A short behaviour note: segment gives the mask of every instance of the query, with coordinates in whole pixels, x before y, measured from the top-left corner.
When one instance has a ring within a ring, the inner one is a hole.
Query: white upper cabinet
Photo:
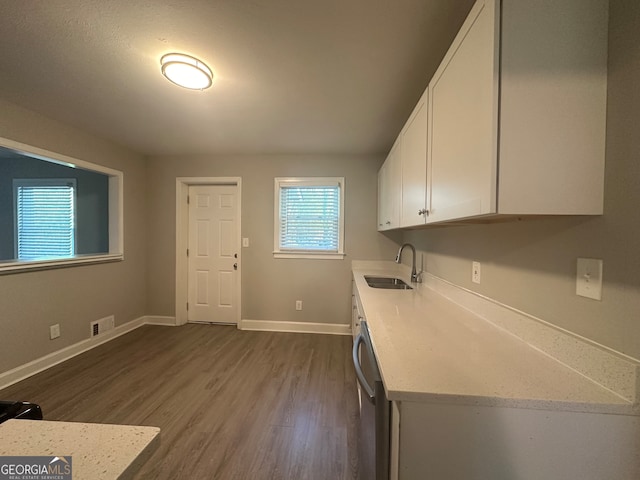
[[[429,213],[429,222],[440,221],[496,212],[496,153],[498,92],[497,63],[499,56],[494,38],[498,21],[493,2],[478,1],[475,5],[430,83],[430,98],[429,121],[431,203]]]
[[[401,177],[400,152],[400,142],[396,142],[378,173],[378,230],[382,231],[399,227],[400,213]]]
[[[607,2],[600,0],[478,0],[429,84],[429,141],[428,168],[430,195],[428,223],[500,215],[602,214],[603,203],[607,60]]]
[[[383,200],[395,213],[399,201],[399,212],[396,216],[386,213],[384,221],[397,228],[444,222],[490,219],[505,216],[548,215],[599,215],[603,212],[606,117],[608,6],[607,0],[477,0],[461,29],[401,132],[391,154],[401,179],[388,188],[398,194]]]
[[[412,112],[400,135],[401,149],[401,204],[400,227],[407,227],[425,224],[427,208],[427,146],[428,96],[428,89],[427,89]]]

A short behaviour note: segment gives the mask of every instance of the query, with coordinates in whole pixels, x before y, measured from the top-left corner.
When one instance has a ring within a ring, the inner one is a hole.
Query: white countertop
[[[74,480],[107,480],[131,478],[144,463],[158,446],[160,429],[155,427],[48,421],[36,420],[13,419],[0,424],[0,456],[72,456],[72,472]]]
[[[367,285],[363,275],[396,276],[410,283],[404,269],[400,271],[395,265],[385,268],[358,267],[354,263],[353,276],[369,328],[388,398],[395,401],[408,401],[561,410],[639,415],[637,405],[597,383],[523,341],[444,297],[424,284],[412,284],[414,290],[389,290],[372,288]]]

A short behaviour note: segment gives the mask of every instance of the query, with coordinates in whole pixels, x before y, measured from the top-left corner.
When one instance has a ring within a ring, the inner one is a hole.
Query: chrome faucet
[[[401,263],[401,256],[403,251],[405,247],[409,247],[412,252],[412,261],[411,282],[415,283],[419,282],[419,276],[416,269],[416,251],[413,245],[409,243],[404,243],[399,249],[398,253],[396,257],[395,262],[399,264]]]

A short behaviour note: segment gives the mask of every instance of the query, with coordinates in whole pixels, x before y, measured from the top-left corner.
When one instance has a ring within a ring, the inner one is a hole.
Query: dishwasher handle
[[[352,352],[354,368],[358,382],[363,390],[366,392],[368,400],[375,405],[375,392],[373,387],[367,383],[366,379],[361,366],[358,353],[359,353],[359,347],[364,341],[363,333],[359,333],[355,339]]]

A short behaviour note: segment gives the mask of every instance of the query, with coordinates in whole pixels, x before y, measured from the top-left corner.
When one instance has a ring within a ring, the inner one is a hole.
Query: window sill
[[[61,259],[34,261],[10,261],[0,262],[0,275],[39,270],[53,269],[70,267],[84,265],[121,261],[125,258],[121,252],[117,254],[107,254],[82,256],[66,259]]]
[[[305,259],[342,260],[347,254],[341,253],[325,253],[303,252],[281,252],[277,251],[273,253],[274,258],[285,259]]]

